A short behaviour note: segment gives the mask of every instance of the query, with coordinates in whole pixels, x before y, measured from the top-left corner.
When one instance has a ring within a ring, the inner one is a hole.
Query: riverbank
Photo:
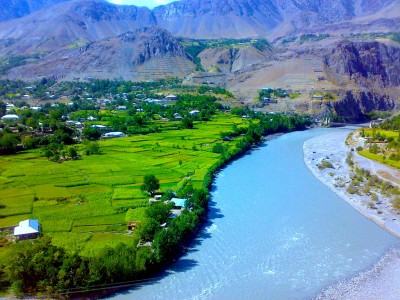
[[[389,198],[379,195],[379,201],[373,209],[367,207],[371,201],[369,195],[355,193],[351,194],[346,191],[347,185],[351,182],[351,178],[353,171],[346,161],[347,157],[351,150],[345,143],[346,139],[350,133],[346,130],[328,134],[316,137],[306,141],[303,146],[305,163],[308,168],[316,177],[357,210],[371,220],[400,239],[400,219],[397,211],[393,208]],[[332,167],[320,168],[317,166],[324,160],[332,164]],[[361,161],[360,156],[356,155],[355,164]],[[365,168],[369,166],[364,162],[360,167]],[[375,166],[371,173],[374,174]]]
[[[399,217],[397,211],[393,209],[389,198],[379,195],[379,200],[378,207],[370,208],[371,199],[368,195],[355,193],[351,195],[346,189],[354,172],[346,160],[351,150],[345,143],[350,131],[345,130],[320,136],[307,140],[303,146],[305,163],[309,170],[322,182],[363,215],[394,235],[400,238],[400,226]],[[387,299],[400,299],[400,292],[398,289],[398,283],[400,279],[400,252],[397,250],[390,250],[370,269],[348,280],[341,281],[326,289],[322,293],[318,295],[316,299],[382,299],[382,294]],[[367,168],[371,166],[371,173],[375,175],[378,166],[374,164],[372,165],[367,163],[365,158],[362,159],[355,153],[353,161],[357,167]],[[321,168],[321,161],[326,161],[330,163],[331,167]]]

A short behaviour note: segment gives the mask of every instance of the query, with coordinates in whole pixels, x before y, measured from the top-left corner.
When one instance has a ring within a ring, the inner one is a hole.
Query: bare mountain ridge
[[[69,1],[67,0],[33,0],[35,1],[29,0],[0,0],[0,22],[1,22],[16,18],[20,18],[27,15],[39,10],[55,5],[62,2]]]
[[[370,87],[375,85],[380,88],[391,86],[400,87],[400,48],[377,42],[359,42],[343,41],[339,43],[325,56],[324,61],[326,72],[332,80],[336,82],[340,85],[346,85],[349,81],[353,81],[361,86]]]
[[[70,47],[77,43],[79,45],[118,35],[145,26],[157,26],[166,29],[175,35],[194,38],[212,38],[275,37],[290,34],[299,34],[307,32],[343,32],[351,28],[351,32],[370,31],[373,26],[378,27],[382,31],[400,29],[400,2],[396,0],[275,0],[268,1],[256,0],[185,0],[158,7],[152,10],[142,7],[114,5],[102,0],[71,0],[41,10],[22,18],[0,23],[0,56],[52,51],[64,47]],[[48,3],[56,3],[63,0],[47,0]]]
[[[100,0],[77,0],[67,2],[45,9],[39,11],[20,19],[15,19],[4,23],[0,23],[0,40],[4,41],[2,48],[0,45],[0,56],[9,55],[18,55],[39,52],[50,52],[65,47],[72,47],[107,38],[114,37],[125,32],[132,31],[142,27],[155,25],[156,21],[153,15],[149,9],[133,6],[123,6],[113,5],[107,2]]]
[[[320,31],[320,25],[335,24],[352,21],[375,14],[391,5],[397,5],[397,17],[400,17],[400,7],[397,0],[345,0],[341,1],[335,0],[273,0],[269,1],[251,0],[224,0],[220,1],[206,0],[184,0],[155,8],[154,12],[158,25],[170,31],[176,35],[188,37],[215,38],[228,37],[232,38],[249,37],[275,37],[294,33]]]
[[[56,51],[44,57],[41,61],[14,68],[8,72],[7,77],[13,79],[31,80],[45,77],[57,80],[73,80],[77,78],[91,77],[97,79],[151,80],[159,78],[176,77],[181,77],[194,71],[194,66],[188,58],[183,46],[167,31],[152,27],[145,27],[132,32],[128,32],[115,37],[102,40],[72,49],[65,49]]]

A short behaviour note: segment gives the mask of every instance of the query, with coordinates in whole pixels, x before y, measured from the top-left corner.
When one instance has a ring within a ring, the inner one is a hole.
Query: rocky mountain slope
[[[25,1],[29,7],[9,15],[10,20],[0,23],[0,66],[5,78],[30,80],[45,77],[66,80],[89,78],[98,78],[138,80],[152,80],[169,77],[189,78],[188,83],[217,83],[232,90],[241,101],[248,103],[253,101],[259,89],[266,87],[293,89],[297,96],[293,99],[282,99],[275,105],[268,106],[268,110],[295,111],[313,114],[335,112],[343,116],[350,116],[352,120],[361,120],[364,113],[374,109],[391,109],[399,103],[400,69],[399,44],[388,42],[387,36],[377,39],[383,43],[367,42],[378,38],[368,35],[356,37],[350,34],[361,32],[392,32],[400,29],[400,0],[392,0],[182,0],[150,10],[146,8],[113,5],[103,0],[68,0],[9,1],[1,0],[4,7],[26,7]],[[260,50],[251,42],[229,41],[205,48],[195,61],[199,70],[199,60],[209,73],[192,73],[195,67],[181,45],[170,33],[152,26],[160,26],[176,36],[205,39],[266,37],[270,40],[275,39],[271,47]],[[336,97],[328,101],[314,101],[312,95],[316,93],[332,93]],[[4,66],[10,61],[8,57],[22,55],[22,61]],[[42,9],[18,19],[14,18],[41,8]],[[346,35],[349,41],[342,41]],[[330,33],[320,35],[314,33]]]
[[[31,63],[9,70],[7,77],[11,79],[33,80],[45,77],[55,79],[69,80],[89,78],[94,79],[119,79],[139,81],[144,80],[155,80],[159,78],[176,77],[181,77],[194,71],[194,64],[189,60],[183,47],[171,34],[164,30],[152,27],[147,27],[122,34],[117,37],[102,40],[80,47],[56,51],[46,56],[39,62]]]
[[[396,47],[392,45],[387,45],[377,42],[363,42],[341,41],[324,57],[324,63],[326,71],[330,79],[341,86],[345,86],[352,83],[352,82],[362,87],[370,87],[375,86],[382,89],[389,86],[396,87],[400,87],[400,47]]]
[[[0,22],[25,16],[34,12],[57,4],[62,2],[69,1],[67,0],[33,0],[35,1],[29,0],[0,0]]]
[[[370,31],[377,28],[381,31],[389,31],[400,30],[400,0],[273,0],[269,1],[253,0],[184,0],[157,7],[152,11],[144,7],[114,5],[103,0],[39,0],[35,1],[19,0],[0,0],[3,9],[3,14],[9,17],[18,16],[42,8],[41,10],[21,18],[0,23],[0,56],[28,54],[34,52],[47,52],[76,44],[80,45],[121,34],[144,26],[155,25],[165,29],[178,36],[197,38],[227,38],[260,37],[273,38],[286,35],[319,32],[328,32],[338,34],[345,32]],[[14,10],[13,14],[8,14],[7,10]]]
[[[0,41],[2,41],[0,48],[0,56],[9,55],[17,55],[26,54],[34,52],[45,52],[57,50],[63,47],[71,47],[82,45],[88,42],[98,41],[102,39],[116,36],[125,32],[135,30],[142,27],[156,24],[154,17],[149,9],[132,6],[117,6],[101,0],[74,0],[57,5],[40,11],[20,19],[15,19],[4,23],[0,23]]]
[[[154,12],[158,25],[170,31],[174,34],[187,37],[215,38],[228,37],[234,38],[249,37],[275,37],[294,33],[309,32],[321,32],[321,25],[327,26],[326,31],[335,28],[339,28],[342,22],[352,23],[361,18],[365,18],[363,30],[367,29],[368,17],[376,14],[392,5],[391,10],[400,9],[398,0],[374,0],[370,1],[360,0],[273,0],[269,1],[249,0],[183,0],[155,8]],[[391,22],[385,19],[385,15],[381,15],[380,19],[382,24]],[[398,19],[395,23],[399,23],[400,10],[397,10],[396,16],[390,16]]]
[[[272,49],[261,50],[251,46],[244,45],[239,47],[222,47],[210,48],[203,51],[198,55],[201,60],[202,65],[207,71],[211,68],[215,67],[223,73],[227,74],[235,72],[240,70],[250,65],[257,64],[263,62],[267,59],[272,55]]]

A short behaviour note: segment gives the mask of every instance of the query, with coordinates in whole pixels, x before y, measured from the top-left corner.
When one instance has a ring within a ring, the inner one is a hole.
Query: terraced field
[[[38,218],[42,228],[43,234],[52,236],[54,244],[63,246],[71,250],[76,250],[88,256],[105,246],[125,242],[129,243],[132,238],[128,233],[126,224],[130,221],[140,221],[145,218],[144,209],[148,204],[148,195],[139,190],[145,174],[153,174],[160,179],[161,190],[174,189],[185,185],[190,181],[194,187],[202,187],[206,171],[220,159],[220,154],[216,154],[211,151],[214,144],[221,141],[220,132],[231,130],[233,124],[245,126],[246,121],[228,114],[218,114],[209,122],[195,123],[195,130],[167,130],[160,133],[99,141],[102,155],[83,156],[78,160],[66,161],[60,164],[50,161],[40,155],[40,150],[31,151],[10,156],[0,156],[0,203],[6,206],[0,210],[0,227],[17,225],[19,221],[29,218]],[[0,247],[0,261],[9,249]],[[235,141],[225,142],[228,147],[234,147]]]

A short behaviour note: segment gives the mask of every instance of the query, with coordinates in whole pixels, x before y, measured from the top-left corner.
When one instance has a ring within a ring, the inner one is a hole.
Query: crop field
[[[249,121],[227,114],[218,114],[209,122],[195,122],[195,128],[190,130],[168,130],[158,133],[106,140],[99,142],[102,153],[99,155],[83,156],[79,159],[57,163],[42,157],[39,149],[8,156],[0,156],[0,203],[6,206],[0,210],[0,227],[12,226],[27,218],[35,218],[39,220],[43,234],[53,236],[53,243],[88,256],[107,245],[114,245],[120,242],[129,243],[133,239],[128,233],[126,223],[132,221],[141,221],[145,219],[144,209],[148,204],[148,195],[140,190],[145,175],[154,174],[160,181],[162,191],[169,189],[175,190],[189,182],[196,188],[202,187],[204,177],[208,169],[219,160],[220,154],[213,153],[211,149],[216,142],[222,142],[220,132],[231,130],[234,124],[243,126]],[[0,248],[0,260],[4,259],[9,248]],[[223,142],[229,147],[234,147],[235,141]]]
[[[375,130],[369,129],[365,129],[364,131],[366,136],[372,137],[374,131],[376,135],[378,133],[383,136],[385,136],[388,138],[393,137],[391,138],[395,138],[399,137],[399,132],[395,131],[379,129],[373,129]]]

